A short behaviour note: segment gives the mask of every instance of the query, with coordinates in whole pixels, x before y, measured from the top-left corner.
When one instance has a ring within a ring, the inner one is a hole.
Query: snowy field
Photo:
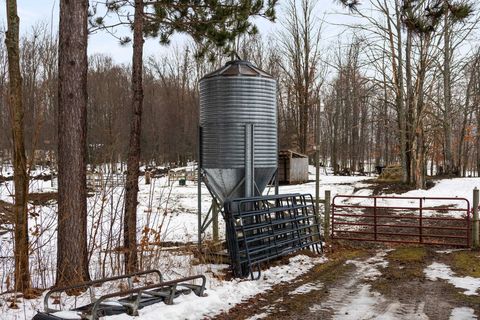
[[[168,315],[167,319],[196,319],[217,314],[254,295],[267,290],[274,284],[291,280],[307,271],[316,264],[321,263],[325,259],[302,256],[293,257],[288,265],[272,268],[262,273],[262,279],[258,281],[224,280],[226,265],[199,264],[189,249],[197,240],[197,184],[188,180],[186,186],[180,186],[178,182],[168,183],[167,177],[153,178],[150,185],[146,185],[143,177],[139,179],[138,234],[139,242],[146,244],[142,249],[152,254],[145,254],[141,260],[142,269],[159,269],[167,280],[201,273],[207,276],[207,297],[199,298],[194,295],[183,296],[175,300],[175,306],[158,305],[146,308],[141,311],[142,319],[157,319],[158,312]],[[122,264],[114,249],[122,244],[120,230],[123,211],[123,187],[105,183],[91,192],[88,202],[88,217],[89,227],[88,248],[91,253],[90,262],[90,270],[92,278],[101,278],[122,273]],[[29,223],[32,250],[31,265],[33,287],[47,288],[54,284],[56,245],[56,201],[50,201],[41,205],[30,204],[31,217]],[[43,309],[42,298],[25,301],[19,300],[19,309],[9,309],[9,294],[1,294],[0,299],[0,320],[29,319],[38,311]],[[0,235],[0,294],[10,289],[6,287],[7,277],[11,280],[13,276],[12,241],[12,233]],[[336,193],[352,193],[354,183],[365,179],[365,177],[336,177],[324,176],[322,180],[322,191],[328,189]],[[32,180],[29,192],[40,193],[56,192],[56,181]],[[304,193],[314,193],[315,183],[310,183],[303,185],[281,187],[280,192],[285,193],[299,192]],[[0,183],[0,200],[12,203],[13,189],[13,182]],[[206,187],[202,186],[202,212],[206,214],[211,203],[211,198]],[[224,224],[220,218],[220,238],[224,238]],[[159,243],[170,243],[173,247],[158,248]],[[32,173],[34,175],[50,173],[44,170]],[[206,233],[206,240],[211,239],[211,228]],[[124,319],[128,316],[117,316],[112,318]],[[3,171],[2,175],[7,176],[12,173]]]
[[[167,178],[153,178],[151,185],[146,185],[143,176],[138,183],[140,187],[138,213],[138,238],[145,252],[140,261],[142,269],[160,269],[167,280],[201,273],[207,276],[207,297],[199,298],[192,294],[178,298],[173,306],[161,304],[148,307],[140,311],[141,319],[157,319],[160,313],[167,319],[200,319],[213,316],[227,310],[236,304],[257,294],[269,290],[274,284],[284,281],[290,281],[311,269],[316,264],[324,262],[324,258],[301,256],[292,257],[288,265],[273,267],[265,271],[260,281],[236,280],[224,281],[226,265],[200,264],[189,249],[197,239],[197,185],[189,180],[186,186],[181,186],[176,182],[169,185]],[[88,199],[88,216],[89,230],[88,245],[90,256],[91,276],[95,279],[122,273],[122,262],[115,250],[121,243],[121,225],[123,210],[123,186],[106,184],[91,191],[91,195]],[[47,288],[54,284],[56,247],[56,201],[50,201],[40,204],[30,204],[30,230],[32,283],[34,287]],[[0,320],[30,319],[37,310],[43,310],[42,297],[27,301],[19,300],[19,309],[9,309],[11,296],[4,293],[12,288],[6,286],[13,276],[12,251],[12,233],[8,232],[0,236]],[[330,190],[333,196],[339,194],[369,196],[373,191],[367,188],[372,177],[341,176],[325,175],[322,170],[320,195],[323,199],[324,190]],[[476,178],[442,180],[428,191],[417,190],[408,192],[401,196],[430,197],[443,196],[472,198],[473,187],[480,187],[480,179]],[[315,193],[315,181],[304,184],[280,187],[280,193]],[[56,192],[56,181],[31,181],[30,192],[41,193]],[[0,200],[12,203],[13,182],[0,183]],[[207,212],[211,202],[208,190],[202,185],[202,199],[203,215]],[[220,237],[224,239],[224,225],[220,220]],[[109,318],[114,319],[131,319],[124,315]],[[314,168],[310,167],[310,180],[314,179]],[[205,238],[211,239],[211,228]],[[170,247],[159,246],[163,243],[170,243]],[[273,189],[264,191],[273,193]]]

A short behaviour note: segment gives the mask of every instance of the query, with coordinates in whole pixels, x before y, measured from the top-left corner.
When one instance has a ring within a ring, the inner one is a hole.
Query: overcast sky
[[[53,33],[58,29],[58,14],[59,0],[17,0],[18,4],[18,10],[21,26],[21,33],[24,34],[36,24],[41,22],[53,25]],[[102,53],[110,55],[118,62],[126,63],[130,63],[132,50],[130,46],[120,46],[117,39],[103,32],[100,32],[89,36],[88,54],[97,53]],[[328,22],[344,22],[345,16],[334,14],[334,12],[346,12],[333,0],[318,0],[316,10],[317,19],[321,19],[325,18]],[[281,28],[280,23],[285,16],[284,9],[285,0],[279,0],[280,4],[277,8],[277,23],[272,23],[262,19],[255,20],[262,34],[270,34]],[[176,37],[170,46],[166,47],[159,44],[157,40],[147,40],[145,47],[145,56],[166,53],[175,46],[180,46],[184,41],[185,37]],[[341,31],[339,27],[326,23],[324,28],[323,37],[325,42],[335,40]],[[0,20],[5,26],[6,22],[5,5],[5,0],[0,0],[1,5],[0,12]],[[122,32],[128,35],[128,29]]]

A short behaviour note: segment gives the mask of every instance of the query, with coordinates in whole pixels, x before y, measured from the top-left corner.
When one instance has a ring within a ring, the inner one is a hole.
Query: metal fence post
[[[479,203],[479,191],[477,187],[473,190],[473,217],[472,232],[473,248],[478,250],[480,241],[479,236],[479,209],[478,211]]]
[[[198,146],[197,153],[198,151],[197,158],[198,156],[197,163],[197,201],[198,215],[197,219],[198,225],[198,245],[199,251],[201,251],[202,235],[202,204],[201,195],[202,187],[201,189],[202,177],[202,160],[201,162],[202,154],[202,128],[198,125]],[[169,178],[168,184],[170,187],[170,176],[168,171],[168,180]]]
[[[374,206],[373,210],[374,220],[374,240],[377,240],[377,199],[378,198],[374,197]]]
[[[329,190],[325,190],[325,203],[324,224],[324,236],[325,240],[328,240],[330,236],[330,221],[331,201],[331,191]]]
[[[320,216],[319,212],[320,202],[320,176],[319,157],[319,147],[317,144],[316,148],[315,159],[315,168],[316,166],[315,173],[316,176],[315,181],[315,205],[317,209],[318,215]]]
[[[423,243],[423,203],[422,198],[420,198],[419,207],[419,239],[420,243]]]

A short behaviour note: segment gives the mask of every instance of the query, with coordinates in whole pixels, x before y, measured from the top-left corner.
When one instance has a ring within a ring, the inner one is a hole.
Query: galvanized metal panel
[[[254,156],[254,179],[261,193],[277,168],[277,119],[276,96],[276,81],[268,74],[245,61],[234,61],[229,63],[224,67],[204,77],[200,82],[200,125],[202,129],[202,167],[208,175],[207,184],[224,200],[232,194],[233,189],[240,184],[245,174],[245,124],[254,124],[254,138],[253,142]],[[235,196],[243,196],[242,191],[245,189],[241,187],[235,192]]]

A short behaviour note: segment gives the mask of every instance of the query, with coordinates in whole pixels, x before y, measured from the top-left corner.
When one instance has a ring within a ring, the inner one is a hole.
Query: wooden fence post
[[[479,203],[479,191],[477,187],[473,190],[473,214],[472,235],[472,244],[474,249],[478,249],[479,247],[479,209],[478,211]]]
[[[325,240],[328,240],[330,236],[330,222],[331,202],[331,191],[329,190],[325,190],[325,203],[324,224],[324,236]]]
[[[146,185],[150,185],[151,183],[151,175],[150,171],[147,171],[146,169],[145,174],[145,183]]]

